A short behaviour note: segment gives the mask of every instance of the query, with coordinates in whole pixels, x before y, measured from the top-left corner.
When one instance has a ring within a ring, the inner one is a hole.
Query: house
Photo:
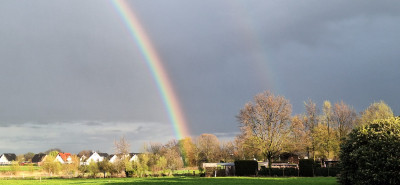
[[[61,163],[62,164],[71,164],[72,162],[71,154],[69,153],[60,153],[62,152],[58,153],[58,155],[57,155],[55,160]]]
[[[80,165],[86,165],[86,161],[88,157],[84,155],[79,156],[78,154],[78,156],[80,160]]]
[[[35,154],[33,158],[32,159],[32,163],[34,164],[38,164],[36,165],[41,166],[45,160],[47,156],[47,155],[43,153],[38,153],[40,154]]]
[[[13,153],[5,153],[1,155],[0,158],[0,165],[11,165],[12,161],[16,161],[17,158],[15,154]]]
[[[113,163],[117,161],[119,158],[116,154],[112,154],[108,156],[108,158],[109,162]]]
[[[135,161],[135,163],[138,159],[138,155],[141,153],[129,153],[129,160],[130,162]]]
[[[81,164],[83,165],[87,165],[91,163],[89,162],[100,162],[107,158],[109,155],[106,153],[104,153],[92,152],[90,156],[82,161]]]

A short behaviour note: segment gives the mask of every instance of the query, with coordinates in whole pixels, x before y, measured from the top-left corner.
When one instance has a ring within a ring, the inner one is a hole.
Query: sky
[[[311,99],[320,107],[324,99],[334,103],[342,100],[360,112],[374,102],[383,100],[391,107],[396,115],[400,115],[400,72],[400,1],[367,1],[271,0],[161,0],[149,1],[127,0],[130,9],[136,14],[165,68],[184,114],[190,134],[195,137],[203,133],[213,133],[223,140],[233,139],[239,132],[239,124],[235,117],[241,108],[257,94],[267,90],[289,99],[293,107],[293,114],[304,113],[304,101]],[[145,143],[156,142],[164,143],[176,137],[159,89],[138,46],[112,2],[104,0],[62,0],[50,1],[6,0],[0,2],[0,153],[42,152],[52,148],[59,148],[67,152],[77,153],[82,150],[96,150],[113,153],[113,141],[125,135],[130,143],[132,152],[141,152]]]

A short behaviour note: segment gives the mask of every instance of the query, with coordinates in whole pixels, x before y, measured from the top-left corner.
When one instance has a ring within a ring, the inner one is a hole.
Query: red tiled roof
[[[67,158],[72,155],[69,153],[59,153],[60,157],[64,160],[63,161],[67,162]]]

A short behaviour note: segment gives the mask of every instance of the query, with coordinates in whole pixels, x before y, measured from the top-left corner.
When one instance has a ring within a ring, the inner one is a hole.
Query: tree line
[[[304,102],[304,113],[292,115],[292,106],[286,98],[267,91],[255,96],[253,100],[245,104],[236,117],[240,125],[240,134],[230,141],[220,141],[215,135],[204,133],[197,137],[189,137],[179,140],[171,140],[165,143],[149,143],[144,145],[144,152],[138,155],[138,160],[132,161],[121,160],[116,163],[112,164],[107,161],[86,166],[72,166],[73,170],[69,168],[62,170],[69,172],[77,169],[83,174],[88,173],[95,174],[100,172],[113,174],[117,174],[126,171],[131,171],[133,176],[145,176],[149,174],[170,174],[175,170],[189,167],[202,169],[202,164],[209,162],[232,162],[236,160],[249,160],[267,161],[270,168],[272,162],[282,160],[283,153],[302,158],[307,158],[317,160],[338,160],[340,145],[352,129],[369,123],[376,119],[382,119],[394,116],[393,111],[385,102],[381,101],[373,103],[364,111],[357,113],[354,108],[343,101],[333,103],[326,101],[319,107],[310,99]],[[115,153],[119,155],[125,155],[129,153],[129,142],[123,137],[118,141],[114,141]],[[91,151],[80,151],[81,156]]]
[[[188,137],[177,141],[171,140],[165,144],[157,143],[151,143],[145,146],[146,153],[141,156],[146,156],[141,165],[152,171],[156,171],[162,169],[174,170],[184,167],[197,167],[202,170],[202,164],[206,162],[232,162],[236,160],[249,160],[268,161],[271,168],[271,162],[282,160],[283,154],[287,154],[301,158],[307,158],[317,160],[339,160],[340,145],[352,129],[369,123],[376,119],[382,119],[394,116],[393,111],[385,102],[381,101],[373,103],[366,109],[358,114],[352,106],[342,101],[334,103],[325,100],[320,108],[310,99],[304,102],[305,113],[292,115],[292,106],[288,100],[282,96],[275,96],[272,92],[266,91],[255,96],[253,101],[246,103],[237,116],[241,132],[231,141],[220,141],[214,134],[202,134],[195,138]]]

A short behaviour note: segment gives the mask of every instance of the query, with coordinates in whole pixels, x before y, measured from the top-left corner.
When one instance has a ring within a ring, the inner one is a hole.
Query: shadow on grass
[[[175,177],[170,178],[168,177],[160,178],[146,178],[124,179],[119,179],[117,183],[110,180],[110,182],[96,182],[97,184],[112,185],[129,185],[133,184],[150,185],[154,185],[158,184],[169,185],[214,185],[255,185],[259,184],[268,185],[274,185],[278,184],[287,185],[307,185],[311,184],[320,185],[338,185],[336,178],[329,177],[299,178],[294,177],[288,178],[264,178],[242,177],[232,177],[210,178],[205,178],[181,177],[183,178]]]
[[[223,177],[211,178],[189,177],[160,177],[158,178],[121,178],[99,179],[44,179],[40,184],[39,180],[8,180],[0,181],[0,185],[29,185],[33,184],[50,185],[133,185],[157,185],[161,184],[166,185],[256,185],[260,184],[265,185],[332,185],[338,185],[336,178],[332,177],[293,177],[285,178],[279,177],[275,178],[267,177]]]

